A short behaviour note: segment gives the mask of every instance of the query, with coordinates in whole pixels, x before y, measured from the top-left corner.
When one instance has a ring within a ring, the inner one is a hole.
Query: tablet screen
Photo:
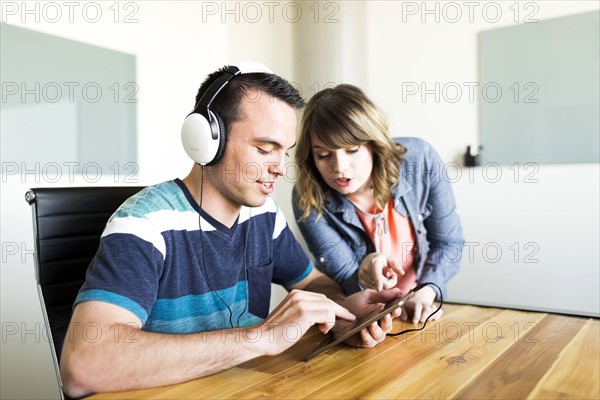
[[[382,310],[376,310],[360,318],[357,326],[344,334],[336,338],[330,343],[310,354],[305,358],[305,362],[343,342],[366,327],[367,327],[372,323],[378,321],[386,315],[392,312],[403,305],[413,293],[411,289],[404,297],[395,299],[387,303]]]

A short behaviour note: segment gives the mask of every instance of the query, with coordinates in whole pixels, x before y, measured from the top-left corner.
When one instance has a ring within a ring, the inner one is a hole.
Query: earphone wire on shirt
[[[204,165],[201,165],[201,184],[199,208],[200,208],[199,217],[199,225],[202,253],[202,261],[203,271],[208,285],[210,289],[225,306],[229,313],[229,322],[232,328],[239,327],[241,318],[248,308],[248,302],[249,298],[248,287],[249,283],[248,280],[247,257],[246,257],[248,237],[249,235],[251,219],[251,213],[249,208],[248,224],[245,237],[244,246],[244,270],[246,283],[245,284],[245,301],[244,308],[238,317],[236,322],[236,326],[233,325],[233,312],[231,308],[218,293],[213,286],[209,278],[206,267],[205,249],[203,239],[203,231],[201,226],[202,214],[201,216],[202,209],[203,197],[204,175]]]

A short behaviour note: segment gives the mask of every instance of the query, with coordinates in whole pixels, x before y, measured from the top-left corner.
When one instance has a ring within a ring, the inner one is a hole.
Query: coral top
[[[417,284],[414,263],[416,236],[410,220],[396,211],[393,206],[393,199],[390,200],[382,212],[371,214],[363,211],[356,207],[357,214],[374,245],[377,252],[392,256],[400,265],[405,272],[405,276],[399,275],[397,287],[401,289],[402,293],[406,293]]]

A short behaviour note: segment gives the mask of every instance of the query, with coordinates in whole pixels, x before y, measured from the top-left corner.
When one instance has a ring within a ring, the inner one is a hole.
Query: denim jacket
[[[418,283],[432,282],[438,285],[446,296],[446,284],[459,270],[464,242],[462,229],[453,193],[443,162],[431,145],[419,138],[396,138],[406,149],[401,167],[399,184],[392,189],[395,210],[410,220],[416,235],[415,269]],[[298,220],[304,211],[299,209],[297,187],[295,187],[292,198],[294,213],[300,230],[314,258],[316,267],[340,284],[348,296],[362,289],[358,282],[358,268],[362,260],[369,254],[376,251],[374,245],[365,230],[351,202],[332,189],[326,193],[325,203],[322,217],[317,220],[315,210],[303,221]]]

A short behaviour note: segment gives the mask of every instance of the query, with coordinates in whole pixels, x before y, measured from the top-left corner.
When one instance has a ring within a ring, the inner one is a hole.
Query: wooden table
[[[359,349],[340,345],[308,362],[302,362],[303,358],[322,343],[325,337],[315,330],[309,332],[294,346],[279,356],[259,358],[218,374],[171,386],[129,392],[97,394],[94,399],[136,398],[153,399],[209,398],[292,398],[296,399],[394,398],[519,399],[532,398],[549,399],[553,398],[600,399],[600,321],[596,319],[492,308],[444,304],[445,314],[441,321],[429,323],[424,331],[388,338],[375,349]],[[411,326],[398,322],[398,329]]]

